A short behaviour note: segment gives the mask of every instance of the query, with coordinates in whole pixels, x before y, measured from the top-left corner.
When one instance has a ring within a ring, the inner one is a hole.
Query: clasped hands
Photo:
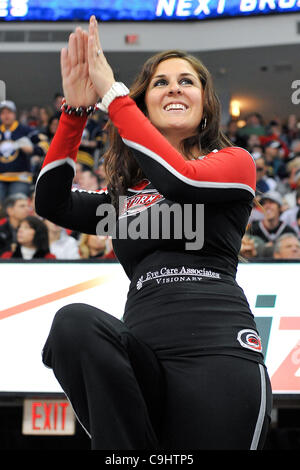
[[[100,41],[97,21],[93,15],[89,22],[89,28],[88,33],[79,27],[70,35],[67,48],[63,48],[61,52],[61,68],[63,92],[68,105],[76,107],[87,107],[93,105],[107,93],[115,81],[113,72],[104,55]]]

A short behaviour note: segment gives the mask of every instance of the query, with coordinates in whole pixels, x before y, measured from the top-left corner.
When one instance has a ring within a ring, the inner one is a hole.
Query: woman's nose
[[[177,83],[170,83],[168,93],[172,95],[175,94],[181,94],[182,92],[179,84]]]

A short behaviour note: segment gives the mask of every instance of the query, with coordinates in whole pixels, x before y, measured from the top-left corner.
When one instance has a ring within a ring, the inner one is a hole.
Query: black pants
[[[145,344],[138,339],[122,321],[96,308],[83,304],[72,304],[61,309],[55,316],[51,330],[43,351],[43,361],[54,373],[70,401],[79,421],[91,437],[91,449],[106,450],[158,449],[167,450],[193,449],[198,450],[261,449],[267,432],[271,408],[271,391],[269,381],[263,365],[243,358],[219,355],[172,356],[160,358]]]

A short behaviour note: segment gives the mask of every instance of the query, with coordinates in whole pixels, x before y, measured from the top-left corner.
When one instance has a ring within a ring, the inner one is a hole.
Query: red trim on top
[[[51,162],[67,158],[67,157],[72,158],[75,162],[79,146],[81,142],[82,134],[86,124],[87,118],[83,116],[68,115],[63,112],[60,118],[58,127],[54,137],[51,143],[43,164],[42,168]]]
[[[238,183],[248,185],[255,191],[256,187],[256,173],[255,164],[251,156],[246,150],[236,147],[230,147],[220,150],[216,153],[212,152],[202,159],[189,161],[184,158],[162,135],[151,123],[141,111],[129,96],[115,98],[109,107],[109,111],[110,117],[117,128],[121,137],[135,144],[141,145],[154,154],[153,156],[158,156],[171,167],[170,171],[174,170],[190,180],[226,183]],[[151,158],[148,153],[147,158]]]
[[[147,179],[143,180],[133,187],[129,188],[130,189],[136,190],[137,191],[142,190],[149,184],[149,180],[145,180]]]

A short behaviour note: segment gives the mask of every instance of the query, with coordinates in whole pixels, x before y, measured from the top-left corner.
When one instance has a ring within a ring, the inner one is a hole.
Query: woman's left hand
[[[61,52],[61,69],[63,90],[66,101],[68,105],[77,107],[82,106],[87,107],[95,104],[98,99],[98,95],[89,76],[88,63],[88,36],[87,32],[78,27],[75,32],[70,35],[68,44],[68,48],[63,48]]]
[[[101,100],[105,94],[109,91],[111,87],[115,82],[114,75],[112,70],[105,57],[101,46],[96,18],[92,16],[89,23],[88,51],[89,73],[90,78]]]

